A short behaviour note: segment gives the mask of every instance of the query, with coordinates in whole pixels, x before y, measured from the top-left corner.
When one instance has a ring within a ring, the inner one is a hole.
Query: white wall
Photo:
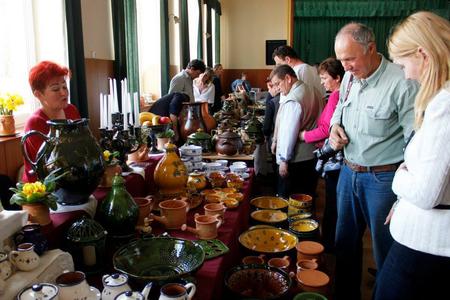
[[[81,0],[82,18],[84,49],[85,58],[90,58],[110,60],[114,60],[114,52],[113,39],[112,22],[110,0]]]
[[[221,24],[221,62],[226,69],[263,69],[272,67],[265,65],[265,40],[289,39],[289,0],[221,0],[222,9]]]

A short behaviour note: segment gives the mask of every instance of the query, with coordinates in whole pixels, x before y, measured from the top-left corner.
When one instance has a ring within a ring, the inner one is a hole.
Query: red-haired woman
[[[34,96],[40,101],[42,107],[33,113],[26,122],[25,128],[25,132],[32,130],[37,130],[45,134],[49,132],[50,127],[47,123],[48,120],[57,119],[80,119],[80,115],[77,109],[74,105],[68,103],[69,98],[69,94],[67,85],[67,81],[70,77],[70,69],[49,61],[42,61],[31,69],[29,75],[29,83]],[[31,159],[35,160],[38,151],[43,141],[39,136],[32,136],[26,140],[25,147]],[[33,182],[37,180],[36,175],[32,173],[31,165],[26,161],[24,163],[24,173],[22,179],[23,182]]]

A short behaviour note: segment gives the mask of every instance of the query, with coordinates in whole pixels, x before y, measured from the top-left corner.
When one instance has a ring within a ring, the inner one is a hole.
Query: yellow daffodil
[[[38,181],[33,183],[28,183],[24,184],[22,191],[26,196],[28,198],[35,194],[45,194],[46,190],[46,187],[42,182]]]
[[[0,96],[0,115],[12,115],[13,111],[16,111],[18,106],[25,104],[23,99],[20,95],[16,94],[6,93],[6,95]]]
[[[110,151],[106,150],[104,150],[103,153],[103,157],[105,161],[109,161],[109,160],[111,153]]]

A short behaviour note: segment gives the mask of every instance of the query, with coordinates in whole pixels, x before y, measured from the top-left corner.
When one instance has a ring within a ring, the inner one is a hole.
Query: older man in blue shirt
[[[337,189],[337,198],[338,216],[336,232],[336,299],[360,299],[360,292],[362,257],[362,237],[367,225],[370,229],[373,245],[374,256],[377,268],[381,268],[388,251],[393,241],[388,227],[383,224],[396,197],[391,188],[392,181],[397,167],[403,159],[403,147],[412,130],[414,117],[413,102],[418,88],[416,82],[406,80],[400,67],[388,61],[376,50],[375,37],[372,30],[363,24],[349,23],[338,32],[335,41],[336,58],[340,60],[346,72],[341,85],[340,98],[338,105],[331,121],[330,144],[335,149],[344,149],[345,163],[341,171]]]

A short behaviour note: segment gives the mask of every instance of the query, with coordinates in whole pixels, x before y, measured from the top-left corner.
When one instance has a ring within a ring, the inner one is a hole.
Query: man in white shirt
[[[193,87],[193,80],[198,77],[201,73],[205,72],[206,67],[203,61],[195,59],[188,63],[187,67],[179,73],[175,75],[172,79],[170,83],[168,94],[176,92],[183,93],[189,96],[190,102],[194,102]]]
[[[323,99],[325,95],[325,90],[321,83],[319,75],[316,68],[308,64],[301,60],[295,51],[291,46],[283,45],[276,48],[273,53],[272,56],[274,60],[277,65],[286,64],[293,68],[296,74],[298,79],[309,85],[314,89],[314,93],[316,101],[320,101],[323,108]]]
[[[279,110],[278,110],[272,146],[272,151],[276,156],[276,160],[279,167],[278,186],[278,195],[287,199],[291,193],[304,193],[310,195],[314,195],[315,180],[315,168],[314,145],[301,142],[298,138],[298,133],[302,130],[313,128],[318,112],[318,103],[314,97],[314,92],[310,86],[298,79],[293,69],[287,65],[278,65],[272,72],[270,76],[273,86],[278,87],[281,93]]]

